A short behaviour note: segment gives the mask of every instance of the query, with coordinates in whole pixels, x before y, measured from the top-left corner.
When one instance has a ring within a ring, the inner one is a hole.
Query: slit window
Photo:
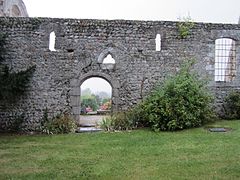
[[[233,80],[235,80],[234,79],[236,75],[236,44],[234,40],[229,38],[220,38],[215,41],[215,81],[229,82]]]
[[[162,35],[158,34],[157,33],[155,41],[156,47],[156,51],[161,51],[161,36]]]
[[[56,36],[54,31],[50,33],[49,40],[49,50],[52,51],[56,51],[55,46],[55,44]]]

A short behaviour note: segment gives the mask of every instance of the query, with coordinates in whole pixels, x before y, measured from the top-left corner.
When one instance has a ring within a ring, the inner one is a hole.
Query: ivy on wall
[[[5,46],[4,46],[6,42],[6,35],[2,34],[0,34],[0,101],[4,100],[13,102],[17,100],[19,96],[23,95],[27,88],[28,88],[29,82],[35,70],[35,66],[33,66],[25,70],[17,72],[12,72],[8,66],[2,63],[5,61],[4,56],[6,52]]]

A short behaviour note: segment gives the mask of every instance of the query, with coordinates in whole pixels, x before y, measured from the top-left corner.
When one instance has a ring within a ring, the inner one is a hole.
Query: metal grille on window
[[[235,41],[231,39],[227,38],[220,38],[215,41],[215,81],[219,81],[228,82],[234,80],[234,79],[236,75],[236,52]]]

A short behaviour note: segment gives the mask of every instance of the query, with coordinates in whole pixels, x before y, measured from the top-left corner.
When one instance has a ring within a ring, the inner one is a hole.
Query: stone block
[[[74,89],[73,87],[71,91],[70,89],[70,95],[73,96],[80,96],[81,92],[80,87],[74,87]]]
[[[74,115],[80,115],[80,107],[72,107],[73,116]]]
[[[80,104],[80,96],[71,96],[70,99],[70,105],[74,107],[77,106],[81,105]]]

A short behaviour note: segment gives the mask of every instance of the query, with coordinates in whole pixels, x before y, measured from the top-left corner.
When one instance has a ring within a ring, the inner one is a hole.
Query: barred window
[[[220,38],[215,41],[215,81],[219,81],[228,82],[233,81],[236,75],[236,51],[235,42],[233,39],[225,38]]]

